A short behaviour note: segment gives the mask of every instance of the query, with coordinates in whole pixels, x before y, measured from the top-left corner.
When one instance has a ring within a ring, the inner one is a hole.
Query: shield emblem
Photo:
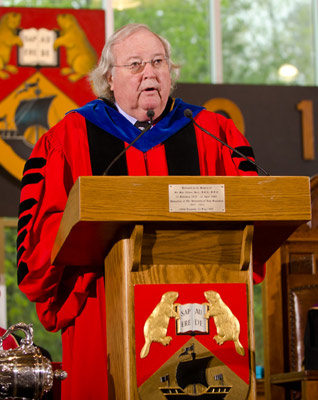
[[[186,396],[197,396],[202,399],[215,398],[230,400],[247,397],[250,381],[250,360],[248,336],[247,295],[247,288],[245,284],[221,284],[182,284],[136,285],[134,290],[135,296],[135,328],[137,385],[141,399],[165,399],[189,398]]]
[[[0,24],[1,28],[0,49],[0,79],[1,83],[0,110],[0,139],[1,165],[12,175],[17,179],[21,179],[25,161],[29,157],[36,142],[47,130],[61,120],[67,112],[84,104],[95,97],[86,77],[95,64],[104,44],[105,32],[105,23],[104,10],[78,10],[27,8],[0,8]]]

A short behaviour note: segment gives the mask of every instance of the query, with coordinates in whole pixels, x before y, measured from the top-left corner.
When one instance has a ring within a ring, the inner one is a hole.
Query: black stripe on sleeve
[[[253,171],[258,172],[257,167],[253,164],[252,163],[247,161],[248,160],[244,160],[239,163],[238,169],[242,170],[243,171]]]
[[[238,169],[245,172],[253,171],[258,172],[257,167],[253,164],[250,162],[246,160],[242,160],[239,164]],[[237,150],[244,155],[253,159],[254,160],[255,158],[253,150],[251,146],[239,146],[234,149]],[[236,152],[232,152],[232,155],[231,153],[232,158],[242,158],[242,156]]]
[[[235,148],[237,150],[247,157],[250,157],[255,158],[253,150],[251,146],[239,146]],[[242,156],[234,151],[231,156],[233,157],[231,158],[239,158]]]
[[[36,199],[32,198],[25,200],[20,203],[19,208],[19,215],[20,215],[24,212],[31,209],[34,205],[38,203],[38,201]]]
[[[39,157],[35,157],[33,158],[29,158],[26,162],[24,168],[24,172],[25,172],[31,169],[38,169],[43,168],[46,164],[46,159]]]
[[[25,252],[26,248],[23,246],[21,247],[20,248],[17,253],[17,262],[19,265],[19,261],[24,252]]]
[[[32,217],[32,214],[28,214],[24,216],[19,219],[18,224],[18,232],[28,224]]]
[[[20,285],[20,284],[26,275],[28,274],[29,270],[27,264],[24,262],[20,262],[19,266],[18,264],[17,279],[18,285]]]
[[[18,236],[17,239],[17,248],[19,248],[19,247],[23,242],[28,232],[25,228]]]
[[[36,184],[40,182],[40,181],[44,179],[44,177],[42,174],[38,173],[31,173],[23,176],[21,183],[21,189],[25,186],[29,185],[30,184]]]

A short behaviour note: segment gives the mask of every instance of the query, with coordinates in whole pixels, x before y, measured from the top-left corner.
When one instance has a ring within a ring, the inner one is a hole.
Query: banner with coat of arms
[[[1,87],[0,98],[0,165],[17,179],[21,179],[25,161],[29,156],[37,140],[51,127],[61,120],[68,111],[81,106],[95,97],[88,79],[88,74],[95,66],[101,53],[105,40],[105,12],[101,10],[89,10],[24,8],[0,7],[0,83]]]
[[[247,309],[247,286],[241,283],[228,284],[162,284],[136,285],[134,289],[135,310],[136,371],[139,396],[142,400],[183,399],[220,399],[233,400],[246,398],[249,391],[250,379],[250,363]]]

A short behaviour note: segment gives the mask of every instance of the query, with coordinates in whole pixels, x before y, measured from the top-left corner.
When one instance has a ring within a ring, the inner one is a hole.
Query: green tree
[[[222,0],[222,22],[224,82],[229,83],[268,84],[281,84],[288,83],[281,80],[278,75],[278,70],[281,65],[287,63],[292,64],[298,68],[299,74],[293,84],[313,84],[314,71],[313,67],[312,34],[311,2],[307,0],[287,0],[283,2],[278,2],[274,0],[265,0],[261,2],[254,2],[250,0]]]
[[[179,81],[186,82],[210,82],[210,70],[209,61],[210,57],[209,32],[209,0],[163,0],[151,1],[143,0],[141,7],[114,12],[115,29],[116,29],[128,23],[146,23],[152,30],[168,39],[171,44],[172,50],[172,57],[174,61],[182,66],[181,73]]]

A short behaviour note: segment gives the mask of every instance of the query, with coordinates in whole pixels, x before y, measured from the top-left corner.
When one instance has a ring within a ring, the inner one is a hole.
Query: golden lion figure
[[[21,13],[9,12],[0,17],[0,79],[7,79],[9,76],[9,72],[14,74],[18,72],[18,68],[14,65],[9,64],[11,53],[12,47],[16,45],[19,46],[23,46],[23,43],[21,39],[17,34],[17,30],[20,25],[21,19]]]
[[[213,290],[204,292],[204,295],[208,302],[208,310],[206,314],[205,313],[205,318],[213,317],[217,331],[217,335],[214,336],[215,341],[221,346],[225,341],[233,341],[236,349],[237,353],[243,356],[246,354],[243,347],[239,340],[240,330],[240,324],[237,318],[233,314],[229,307],[223,302],[219,293]]]
[[[64,46],[66,50],[66,56],[69,67],[63,68],[61,70],[62,75],[68,75],[68,79],[73,82],[75,82],[89,73],[95,65],[97,61],[97,56],[95,51],[89,42],[84,31],[77,21],[74,15],[70,14],[59,14],[57,17],[58,24],[61,29],[60,31],[61,35],[54,41],[54,50],[57,50],[59,47]]]
[[[145,343],[141,351],[140,356],[141,358],[145,358],[148,354],[150,349],[151,342],[158,342],[164,345],[168,345],[173,338],[170,336],[166,336],[170,317],[179,318],[179,314],[174,310],[174,301],[178,298],[179,293],[172,291],[166,293],[162,296],[161,300],[154,309],[151,314],[148,318],[144,326],[144,331]]]

